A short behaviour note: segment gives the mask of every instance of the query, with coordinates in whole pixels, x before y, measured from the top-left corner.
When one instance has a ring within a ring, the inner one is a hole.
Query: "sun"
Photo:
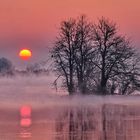
[[[20,49],[19,56],[22,60],[28,60],[30,57],[31,59],[32,53],[29,49],[22,49],[21,51]]]

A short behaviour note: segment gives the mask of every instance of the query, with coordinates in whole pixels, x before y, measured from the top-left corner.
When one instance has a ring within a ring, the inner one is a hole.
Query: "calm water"
[[[39,79],[29,78],[25,78],[11,79],[3,79],[3,81],[0,81],[0,140],[140,140],[140,96],[132,96],[126,97],[116,96],[112,97],[108,96],[104,97],[88,96],[89,97],[83,96],[85,97],[78,96],[73,98],[71,97],[54,95],[54,90],[53,92],[53,96],[50,96],[51,92],[51,89],[47,88],[46,84],[48,81],[42,77]]]
[[[38,108],[34,108],[29,105],[22,105],[19,109],[15,110],[9,109],[0,109],[0,140],[138,140],[140,137],[140,112],[139,105],[127,105],[109,104],[105,104],[101,106],[97,105],[81,105],[80,107],[75,105],[69,106],[70,105],[55,106],[55,105],[47,107]]]

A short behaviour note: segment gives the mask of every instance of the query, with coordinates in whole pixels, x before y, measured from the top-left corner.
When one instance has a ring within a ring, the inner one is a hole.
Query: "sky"
[[[11,60],[16,67],[24,67],[29,64],[42,61],[47,59],[49,48],[53,47],[53,43],[57,35],[59,26],[61,21],[65,20],[71,17],[77,17],[82,14],[85,14],[93,22],[97,20],[97,18],[104,16],[117,23],[120,33],[126,35],[131,38],[137,48],[140,46],[140,27],[139,29],[140,23],[140,0],[0,0],[0,57],[5,57]],[[26,62],[22,60],[18,57],[18,53],[22,48],[26,48],[31,49],[33,55],[31,59]]]

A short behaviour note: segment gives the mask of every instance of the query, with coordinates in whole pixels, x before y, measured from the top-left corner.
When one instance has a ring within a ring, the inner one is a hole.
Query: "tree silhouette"
[[[5,75],[13,75],[13,69],[14,69],[11,61],[3,57],[1,58],[0,59],[0,75],[4,76]]]
[[[58,37],[56,42],[55,43],[55,47],[53,48],[52,55],[54,59],[57,72],[58,72],[58,75],[61,75],[64,79],[63,83],[67,88],[69,93],[72,94],[74,93],[74,56],[75,50],[74,46],[75,28],[76,21],[72,19],[71,19],[67,21],[63,21],[61,24],[60,32],[60,36]]]
[[[139,76],[138,71],[136,72],[136,69],[138,69],[138,65],[139,59],[137,59],[137,63],[134,63],[133,59],[134,60],[136,56],[136,52],[134,48],[133,46],[132,48],[130,41],[123,36],[122,36],[118,34],[116,24],[115,24],[107,19],[103,18],[99,19],[98,23],[94,25],[94,33],[95,51],[96,49],[95,57],[99,58],[98,59],[98,62],[96,64],[98,67],[98,71],[100,71],[98,80],[99,82],[99,92],[102,94],[110,94],[110,88],[112,89],[111,94],[113,94],[113,86],[115,91],[114,83],[118,83],[116,84],[118,87],[118,84],[124,82],[124,78],[127,82],[129,81],[133,81],[131,78],[135,75]],[[127,84],[126,84],[122,86],[124,87],[123,88],[127,86]],[[135,71],[135,73],[132,73],[132,70]],[[129,79],[126,80],[126,77],[127,78]],[[138,83],[137,87],[139,85]],[[116,80],[119,79],[118,81]]]
[[[89,22],[86,16],[81,16],[76,19],[70,19],[61,23],[60,32],[52,52],[53,59],[55,63],[55,69],[59,77],[63,77],[65,88],[66,86],[70,95],[78,91],[83,94],[96,93],[104,95],[111,94],[115,94],[116,88],[120,94],[130,94],[135,90],[139,90],[140,85],[139,76],[140,76],[139,71],[139,65],[140,59],[135,48],[131,44],[129,39],[126,39],[126,37],[118,34],[118,30],[116,24],[103,17],[95,24]]]
[[[94,68],[94,65],[92,63],[94,49],[93,48],[92,30],[93,28],[91,23],[87,20],[86,16],[82,15],[77,21],[76,30],[76,35],[75,46],[76,50],[74,54],[74,59],[76,71],[76,77],[78,85],[78,88],[81,93],[86,94],[84,93],[88,92],[88,81],[90,82],[91,79],[90,78],[92,72]]]
[[[92,44],[93,44],[92,35],[92,23],[88,22],[85,16],[80,16],[77,20],[73,19],[69,19],[68,21],[64,21],[61,23],[60,34],[55,43],[55,46],[52,51],[52,55],[54,59],[55,63],[56,71],[57,71],[59,76],[61,75],[64,79],[64,84],[68,89],[68,93],[72,94],[78,90],[82,93],[84,93],[88,90],[87,83],[89,80],[90,72],[91,74],[93,68],[91,64],[91,60],[93,56],[92,54],[93,49]]]

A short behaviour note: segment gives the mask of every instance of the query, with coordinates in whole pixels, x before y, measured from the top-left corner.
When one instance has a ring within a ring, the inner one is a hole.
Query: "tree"
[[[75,27],[76,21],[74,19],[70,19],[67,21],[63,21],[61,24],[60,30],[60,34],[55,43],[55,46],[52,51],[52,56],[54,59],[56,70],[58,76],[62,76],[63,78],[63,82],[64,86],[66,86],[70,95],[74,93],[75,89],[74,88],[74,57],[75,49],[74,45],[75,31]]]
[[[60,29],[60,33],[55,43],[55,47],[53,47],[52,52],[53,59],[55,63],[55,71],[59,77],[63,77],[63,85],[67,88],[70,95],[78,91],[83,94],[94,93],[104,95],[111,94],[115,94],[116,90],[120,90],[120,94],[129,94],[136,90],[140,90],[140,66],[139,68],[140,59],[135,48],[131,44],[129,39],[122,35],[118,34],[118,30],[116,24],[103,17],[95,24],[89,22],[85,16],[81,16],[77,19],[70,19],[67,21],[62,21]]]
[[[92,38],[92,24],[87,20],[85,16],[80,16],[77,20],[75,19],[71,19],[67,21],[64,21],[61,23],[60,34],[55,43],[55,47],[53,48],[52,55],[54,59],[56,68],[57,73],[58,71],[58,75],[60,78],[60,74],[64,79],[64,84],[68,89],[68,91],[71,95],[75,92],[79,91],[84,94],[84,93],[88,91],[87,82],[89,79],[90,74],[92,70],[91,71],[92,66],[91,63],[93,47]]]
[[[131,60],[135,58],[136,51],[135,53],[135,50],[131,45],[130,41],[124,37],[118,34],[116,24],[115,24],[107,19],[103,18],[99,19],[98,23],[94,25],[94,43],[96,52],[95,57],[99,58],[98,59],[98,62],[96,64],[100,72],[99,79],[98,77],[99,84],[98,88],[100,93],[106,95],[106,94],[110,94],[110,89],[114,90],[113,89],[115,81],[118,85],[120,81],[116,79],[121,79],[121,87],[123,85],[123,88],[128,84],[122,85],[123,80],[124,81],[123,76],[126,80],[126,82],[131,81],[133,80],[129,77],[133,77],[134,75],[135,74],[130,71],[132,71],[130,67],[137,66],[137,64],[133,65],[135,64]],[[135,70],[136,74],[138,73]]]
[[[81,15],[77,21],[76,28],[76,32],[75,47],[76,49],[74,55],[74,59],[76,72],[76,75],[78,86],[79,91],[83,94],[89,92],[89,86],[88,82],[91,82],[91,78],[90,77],[92,72],[94,68],[94,65],[92,65],[93,53],[94,52],[93,45],[93,41],[92,36],[93,30],[92,32],[93,27],[92,23],[91,23],[87,20],[86,16],[82,15],[82,17]]]
[[[0,59],[0,75],[13,75],[13,66],[11,61],[3,57],[1,58]]]
[[[139,68],[140,63],[140,59],[137,53],[135,51],[135,55],[128,61],[127,62],[127,68],[124,73],[124,70],[123,72],[119,72],[119,73],[118,77],[115,77],[118,82],[119,92],[119,93],[123,95],[127,95],[132,93],[136,90],[140,90],[140,74],[139,70],[140,72],[140,66]]]

